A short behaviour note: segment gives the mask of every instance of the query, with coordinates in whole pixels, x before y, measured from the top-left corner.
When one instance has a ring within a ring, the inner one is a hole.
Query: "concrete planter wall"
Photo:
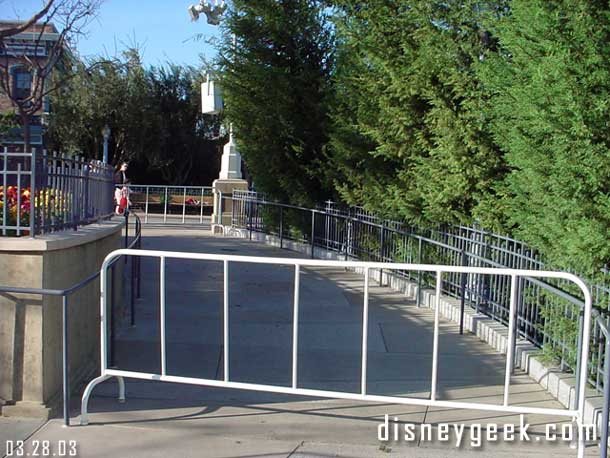
[[[62,301],[60,297],[0,293],[0,401],[5,404],[2,408],[2,415],[18,416],[49,417],[52,408],[60,399],[62,380]],[[121,232],[123,225],[122,220],[87,226],[76,231],[64,231],[36,238],[0,238],[0,285],[5,286],[56,289],[63,289],[74,285],[99,269],[103,260],[108,253],[120,247],[122,243]],[[93,371],[99,365],[99,281],[95,281],[69,297],[70,372],[73,383]]]

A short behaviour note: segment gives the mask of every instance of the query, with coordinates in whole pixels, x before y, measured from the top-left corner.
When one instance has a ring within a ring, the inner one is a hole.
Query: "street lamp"
[[[241,164],[241,156],[238,152],[233,133],[233,127],[231,122],[229,142],[224,145],[219,176],[213,183],[214,205],[214,211],[212,217],[212,233],[224,233],[224,225],[231,225],[232,211],[232,200],[223,200],[223,195],[230,195],[236,190],[248,190],[248,182],[242,179]],[[195,6],[189,6],[188,11],[192,20],[197,21],[201,12],[206,15],[208,24],[219,25],[222,15],[226,9],[226,5],[224,1],[215,0],[213,6],[209,1],[199,0],[199,4]],[[218,114],[222,108],[222,100],[220,96],[220,88],[215,86],[210,74],[202,87],[202,114]],[[233,41],[234,51],[236,48],[236,38],[233,34]]]
[[[192,21],[196,21],[199,19],[199,15],[203,13],[207,16],[207,20],[208,24],[215,25],[220,25],[220,17],[226,9],[226,5],[224,1],[219,3],[218,0],[215,0],[214,5],[210,4],[209,2],[204,0],[200,0],[199,5],[191,5],[187,8]]]
[[[241,163],[241,156],[238,151],[233,132],[233,125],[231,122],[229,130],[229,142],[224,146],[221,161],[221,168],[219,176],[220,180],[242,180]],[[187,7],[193,21],[197,21],[201,12],[207,15],[208,24],[217,25],[220,23],[220,17],[227,8],[225,2],[216,0],[213,5],[204,0],[200,0],[199,5]],[[220,89],[214,85],[209,74],[204,87],[202,84],[202,112],[205,114],[217,114],[222,108],[222,102],[220,99]],[[233,39],[233,46],[236,47],[236,38],[234,34]]]
[[[104,142],[103,147],[103,162],[108,165],[108,141],[111,134],[111,130],[109,126],[106,124],[102,130],[102,134]]]

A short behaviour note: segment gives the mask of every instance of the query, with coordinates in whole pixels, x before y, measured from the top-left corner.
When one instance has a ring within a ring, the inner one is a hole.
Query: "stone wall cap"
[[[68,248],[88,243],[92,241],[104,238],[122,230],[125,224],[124,218],[112,218],[114,219],[80,227],[76,231],[69,229],[53,233],[41,235],[35,238],[25,237],[0,237],[0,252],[39,252],[50,251]]]

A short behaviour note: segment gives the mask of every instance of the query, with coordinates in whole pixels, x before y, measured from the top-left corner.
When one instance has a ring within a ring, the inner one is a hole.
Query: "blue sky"
[[[210,59],[216,52],[203,40],[195,41],[193,37],[201,33],[207,38],[217,36],[218,28],[207,24],[204,17],[197,22],[191,22],[186,7],[199,2],[195,0],[105,0],[95,20],[87,26],[88,36],[80,39],[76,47],[81,56],[85,57],[98,55],[113,56],[127,45],[137,43],[143,51],[145,65],[160,65],[169,61],[179,64],[199,64],[199,54],[203,54]],[[0,0],[0,19],[25,19],[42,6],[44,0]]]

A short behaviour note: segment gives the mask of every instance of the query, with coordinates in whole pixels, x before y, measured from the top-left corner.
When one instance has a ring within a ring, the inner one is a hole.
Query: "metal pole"
[[[417,307],[420,307],[421,303],[421,294],[422,278],[422,274],[421,270],[418,270],[417,279],[417,292],[416,303]],[[422,265],[422,239],[418,237],[418,259],[417,263]]]
[[[223,348],[224,374],[224,381],[229,382],[229,264],[227,260],[223,260],[223,314],[224,318],[223,323]]]
[[[366,395],[367,377],[367,358],[368,336],[368,322],[369,300],[369,268],[366,266],[364,274],[365,275],[364,282],[364,293],[363,314],[362,337],[362,350],[361,373],[361,394]]]
[[[509,334],[508,332],[509,341],[507,347],[507,355],[505,373],[504,396],[504,406],[508,406],[510,380],[512,369],[512,362],[514,355],[513,351],[515,338],[514,334],[517,294],[517,278],[514,273],[511,277],[510,294],[509,317]]]
[[[182,224],[186,223],[185,222],[186,203],[186,186],[183,191],[183,209],[182,220]]]
[[[433,342],[433,354],[431,384],[431,393],[430,398],[432,401],[436,400],[437,387],[438,365],[439,337],[440,306],[440,300],[442,288],[442,272],[437,270],[435,294],[435,312],[434,319]]]
[[[293,344],[292,367],[292,386],[295,390],[297,388],[298,368],[298,334],[299,312],[299,300],[300,278],[300,267],[297,263],[295,266],[294,294],[293,309]]]
[[[384,262],[384,257],[385,229],[383,225],[381,226],[380,243],[380,249],[379,260],[380,262]],[[383,269],[380,269],[380,273],[379,284],[381,286],[383,286]]]
[[[460,322],[459,327],[461,336],[463,333],[464,323],[465,305],[466,285],[467,275],[464,271],[461,275],[461,282],[460,289],[461,287],[460,308]],[[461,257],[461,266],[467,266],[468,260],[465,250],[462,250]]]
[[[575,406],[578,406],[579,402],[579,390],[580,380],[579,376],[581,368],[581,360],[580,356],[582,352],[582,348],[583,340],[582,342],[583,320],[584,310],[581,309],[579,313],[578,322],[578,330],[577,353],[576,353],[577,357],[575,375],[576,373],[575,382]]]
[[[31,164],[30,203],[30,237],[33,238],[35,237],[35,222],[36,216],[35,212],[36,192],[36,152],[35,148],[32,148],[31,155]],[[4,214],[6,215],[8,212],[8,208],[6,208]],[[8,160],[5,156],[5,165]]]
[[[248,202],[249,213],[248,211],[248,219],[249,235],[249,239],[252,240],[252,219],[253,207],[252,202],[250,199]]]
[[[166,349],[165,320],[166,298],[165,264],[165,257],[161,256],[160,259],[160,335],[161,357],[161,373],[164,377],[166,374]]]
[[[145,223],[148,223],[148,219],[149,201],[149,186],[146,186],[146,193],[145,212]]]
[[[114,366],[115,358],[115,347],[114,343],[115,331],[115,322],[114,311],[115,307],[116,287],[116,276],[115,272],[117,263],[114,263],[111,268],[111,286],[112,290],[111,293],[110,316],[110,362],[109,366],[112,367]]]
[[[138,256],[136,257],[137,261],[137,298],[139,299],[141,296],[141,258],[142,257]],[[137,248],[141,250],[141,224],[138,224],[138,229],[137,234],[139,235],[137,244]]]
[[[164,196],[165,194],[164,203],[164,223],[166,222],[167,218],[167,213],[168,195],[168,191],[167,187],[165,187],[165,191]]]
[[[280,244],[280,248],[283,248],[283,207],[280,206],[280,217],[279,230]]]
[[[128,232],[129,224],[129,213],[127,209],[125,209],[124,218],[125,216],[125,227],[124,244],[124,248],[128,248],[129,244],[129,240],[128,236],[129,236]],[[128,260],[126,256],[125,255],[125,259],[124,262],[126,265]]]
[[[130,277],[131,275],[130,284],[130,325],[133,327],[135,324],[135,295],[136,291],[135,284],[136,279],[135,275],[136,263],[136,257],[130,255],[131,261],[131,268]]]
[[[314,251],[315,243],[314,245],[315,233],[315,213],[312,209],[311,214],[311,251],[310,256],[313,260],[314,256]]]
[[[62,295],[62,352],[63,386],[63,408],[64,426],[70,426],[69,406],[70,402],[69,366],[68,329],[68,299],[67,295]]]
[[[608,440],[608,428],[610,404],[610,336],[606,335],[606,341],[604,363],[604,401],[602,415],[600,449],[600,458],[607,458]]]
[[[203,217],[204,199],[204,189],[205,188],[201,187],[201,191],[200,210],[200,224],[204,223],[203,222]]]

